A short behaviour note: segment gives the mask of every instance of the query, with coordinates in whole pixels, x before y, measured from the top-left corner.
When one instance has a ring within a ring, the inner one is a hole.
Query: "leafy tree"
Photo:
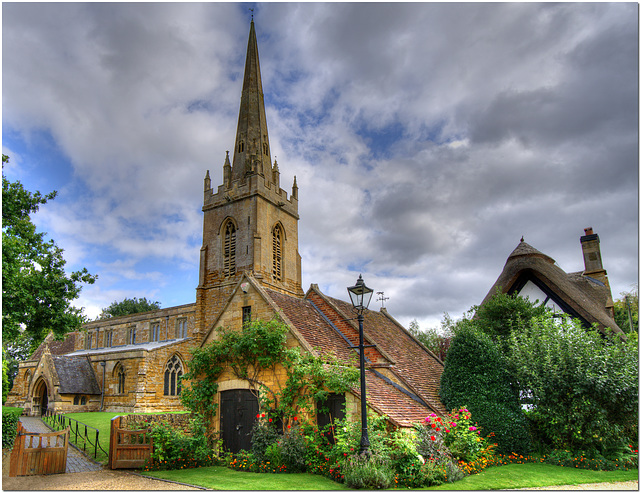
[[[614,301],[614,318],[617,324],[625,333],[629,333],[632,331],[638,331],[638,288],[637,284],[631,292],[622,292],[622,297]],[[629,317],[629,312],[631,312],[631,318],[633,326],[630,324]]]
[[[36,346],[51,331],[58,337],[78,328],[85,319],[81,309],[72,306],[71,302],[79,296],[82,283],[94,283],[96,276],[89,274],[86,268],[67,275],[64,268],[63,250],[57,246],[53,240],[45,240],[46,233],[37,231],[31,220],[31,215],[37,212],[40,206],[57,196],[55,191],[43,196],[40,192],[31,193],[18,181],[10,182],[3,173],[2,210],[2,281],[3,285],[2,304],[2,324],[3,342],[15,340],[24,332]],[[3,154],[3,169],[9,158]]]
[[[625,343],[619,336],[602,337],[596,330],[585,330],[579,322],[568,317],[559,320],[547,314],[512,332],[510,338],[510,369],[523,389],[523,402],[532,405],[531,418],[540,438],[553,448],[577,450],[589,453],[598,453],[606,457],[614,457],[631,442],[638,442],[638,333],[631,333]]]
[[[421,329],[418,322],[414,319],[409,325],[409,332],[444,362],[446,355],[452,336],[452,332],[449,326],[445,322],[451,320],[448,314],[445,312],[445,321],[442,322],[442,328],[441,332],[434,328]]]
[[[516,452],[521,454],[529,451],[531,445],[526,420],[520,406],[518,391],[514,381],[507,370],[507,363],[499,344],[492,341],[488,335],[477,328],[474,322],[466,322],[461,324],[458,332],[452,341],[446,359],[440,383],[440,396],[443,403],[449,411],[466,407],[483,430],[485,437],[493,432],[492,438],[497,444],[502,453]]]
[[[131,299],[127,298],[121,301],[114,301],[111,305],[106,308],[103,308],[102,311],[98,317],[98,319],[105,319],[120,316],[151,311],[160,309],[160,301],[150,301],[143,297],[139,299],[135,297]]]
[[[541,316],[545,314],[547,310],[543,305],[536,305],[527,299],[516,294],[510,295],[503,293],[498,293],[482,305],[473,307],[469,313],[474,313],[473,317],[474,325],[481,331],[485,333],[493,339],[505,342],[514,328],[521,329],[521,327],[529,325],[534,317]]]

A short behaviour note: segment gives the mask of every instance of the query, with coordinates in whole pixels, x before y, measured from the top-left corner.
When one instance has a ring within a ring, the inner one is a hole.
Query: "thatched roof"
[[[608,328],[617,333],[623,333],[610,315],[606,307],[607,300],[610,295],[609,288],[601,282],[584,274],[584,272],[566,273],[558,266],[553,259],[537,250],[522,240],[509,256],[500,275],[483,301],[485,303],[498,292],[504,292],[510,294],[516,291],[523,278],[531,278],[542,284],[559,299],[560,303],[566,306],[569,313],[590,325],[597,325],[598,329],[603,332]]]

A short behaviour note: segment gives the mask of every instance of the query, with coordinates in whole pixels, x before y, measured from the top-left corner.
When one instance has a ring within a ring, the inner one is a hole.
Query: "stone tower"
[[[265,286],[293,296],[302,297],[301,258],[298,252],[298,190],[295,176],[290,198],[281,187],[277,160],[272,163],[261,79],[257,42],[253,19],[250,28],[238,122],[232,164],[228,150],[223,166],[223,184],[213,191],[208,170],[204,180],[204,206],[203,243],[200,256],[199,284],[197,288],[197,320],[200,330],[206,330],[219,313],[242,273],[249,273]]]

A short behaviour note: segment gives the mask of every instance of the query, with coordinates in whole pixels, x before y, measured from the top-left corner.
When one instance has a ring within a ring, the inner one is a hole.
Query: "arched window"
[[[226,224],[224,230],[223,260],[224,277],[228,278],[236,274],[236,229],[234,224],[230,219]]]
[[[282,244],[284,235],[282,229],[280,225],[276,225],[273,230],[273,260],[272,275],[274,280],[282,281]]]
[[[80,398],[77,394],[74,398],[74,403],[72,404],[76,405],[79,405],[80,399]]]
[[[122,364],[119,364],[117,370],[117,393],[120,394],[124,394],[125,390],[125,372],[124,368]]]
[[[178,356],[174,354],[169,360],[166,365],[164,375],[164,396],[178,396],[181,392],[181,379],[183,372],[182,364]]]
[[[82,405],[86,405],[86,398],[87,397],[83,396],[82,395],[80,404]]]
[[[238,152],[240,153],[244,152],[244,142],[242,141],[240,141],[238,145]]]

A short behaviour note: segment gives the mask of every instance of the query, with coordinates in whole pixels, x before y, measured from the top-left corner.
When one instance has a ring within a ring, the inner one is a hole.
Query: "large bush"
[[[518,390],[507,369],[507,362],[498,345],[491,340],[488,335],[477,330],[472,323],[466,323],[459,331],[452,341],[445,363],[441,381],[440,395],[442,401],[449,411],[456,408],[466,407],[472,414],[475,421],[483,428],[484,436],[493,433],[492,439],[498,444],[499,451],[503,453],[516,452],[522,454],[529,452],[531,445],[526,420],[520,407]]]
[[[521,385],[527,398],[524,402],[532,405],[531,417],[534,421],[536,432],[554,448],[601,454],[606,457],[615,455],[638,439],[638,333],[631,333],[626,342],[616,336],[604,337],[597,332],[584,329],[580,323],[567,317],[561,321],[549,315],[535,319],[533,323],[511,333],[510,346],[512,371]]]

